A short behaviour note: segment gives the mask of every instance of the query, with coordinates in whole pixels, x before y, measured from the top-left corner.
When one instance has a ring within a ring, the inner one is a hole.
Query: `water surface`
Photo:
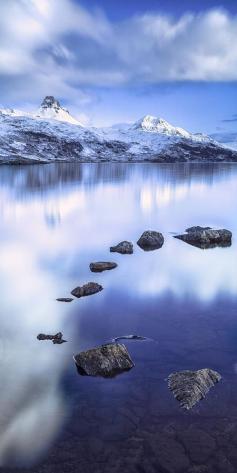
[[[211,165],[107,164],[52,164],[20,167],[0,166],[0,233],[1,247],[0,270],[1,298],[0,327],[0,368],[1,390],[0,415],[0,471],[77,473],[137,472],[144,473],[209,472],[235,472],[237,468],[237,380],[237,239],[237,166],[230,164]],[[78,376],[71,356],[82,350],[98,345],[118,336],[133,333],[154,339],[158,342],[125,342],[136,365],[130,372],[108,380]],[[223,378],[207,397],[189,412],[183,411],[168,390],[165,379],[174,370],[206,368],[218,370]],[[201,250],[173,238],[173,234],[193,225],[211,226],[230,229],[233,233],[232,247]],[[92,280],[103,285],[104,290],[98,294],[66,304],[55,301],[56,297],[68,297],[72,288]],[[146,229],[160,230],[165,236],[165,245],[157,251],[144,252],[135,243]],[[126,238],[134,243],[134,255],[109,254],[109,247]],[[119,263],[116,269],[100,274],[90,273],[90,261],[109,260]],[[36,340],[37,333],[54,333],[62,331],[67,343],[59,345]]]

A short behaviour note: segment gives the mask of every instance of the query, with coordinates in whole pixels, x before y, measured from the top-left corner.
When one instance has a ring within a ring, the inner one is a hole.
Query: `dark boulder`
[[[164,242],[164,238],[162,234],[156,231],[154,231],[148,230],[143,233],[137,242],[137,245],[145,251],[150,251],[158,249],[162,247]]]
[[[202,249],[213,248],[218,246],[222,247],[226,247],[231,245],[232,235],[231,231],[224,229],[220,229],[216,230],[209,227],[205,227],[196,226],[185,229],[186,233],[179,235],[175,235],[174,238],[180,239],[192,245]]]
[[[189,370],[177,372],[170,374],[168,378],[168,385],[169,389],[173,392],[174,396],[180,403],[182,407],[188,410],[192,408],[196,403],[205,398],[206,395],[214,384],[221,380],[221,376],[219,373],[207,368],[196,371],[189,371]]]
[[[80,353],[74,356],[74,360],[78,369],[78,371],[81,375],[94,376],[99,376],[107,378],[111,378],[125,371],[127,371],[133,368],[134,364],[124,344],[110,343],[112,344],[106,344]]]
[[[71,291],[71,294],[76,297],[78,298],[95,294],[103,290],[103,287],[99,284],[92,282],[90,282],[80,287],[77,287]]]
[[[56,300],[60,302],[69,302],[73,301],[73,298],[57,298]]]
[[[90,270],[93,272],[102,272],[106,270],[111,270],[117,267],[117,263],[113,262],[95,262],[90,264]]]
[[[66,342],[67,341],[62,338],[63,336],[64,335],[60,332],[58,332],[58,333],[54,335],[42,334],[38,334],[37,339],[40,340],[50,340],[55,344],[61,344]]]
[[[110,252],[116,252],[122,254],[132,254],[133,252],[133,244],[130,242],[126,241],[122,241],[115,246],[110,247]]]

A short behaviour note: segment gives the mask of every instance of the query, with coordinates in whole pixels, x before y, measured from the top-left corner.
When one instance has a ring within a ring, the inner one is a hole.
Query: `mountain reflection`
[[[131,180],[136,176],[146,181],[152,179],[160,180],[165,184],[177,182],[181,183],[190,184],[194,181],[204,182],[210,185],[213,183],[213,179],[225,179],[235,168],[235,164],[217,164],[213,163],[205,164],[196,163],[188,164],[165,164],[161,165],[145,163],[147,164],[99,163],[86,164],[66,163],[57,163],[56,164],[15,166],[1,166],[0,179],[0,185],[9,187],[19,196],[27,195],[27,193],[37,192],[43,193],[51,189],[58,188],[63,185],[82,184],[89,187],[108,182],[123,182]]]

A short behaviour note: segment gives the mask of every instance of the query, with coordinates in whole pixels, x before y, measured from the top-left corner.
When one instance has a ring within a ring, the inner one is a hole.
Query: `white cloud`
[[[60,4],[55,0],[10,0],[0,4],[0,81],[5,84],[4,92],[9,76],[15,90],[15,98],[24,95],[29,100],[37,94],[53,93],[78,102],[89,99],[84,93],[77,91],[86,86],[113,86],[138,83],[156,83],[162,81],[200,80],[205,81],[225,81],[237,79],[237,16],[230,16],[226,10],[214,9],[198,14],[186,14],[177,19],[161,14],[148,14],[132,17],[123,22],[111,23],[101,11],[90,11],[69,0],[60,0]]]

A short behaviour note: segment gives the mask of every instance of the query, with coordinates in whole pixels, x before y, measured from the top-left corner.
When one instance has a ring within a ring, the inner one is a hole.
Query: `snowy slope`
[[[171,136],[177,136],[185,138],[190,138],[191,134],[185,130],[181,128],[175,127],[174,126],[170,124],[162,118],[158,118],[150,115],[147,115],[140,119],[130,128],[136,130],[141,130],[146,132],[157,133],[165,134]]]
[[[236,150],[237,150],[237,132],[233,131],[229,131],[231,132],[218,132],[211,135],[212,138],[220,143],[224,146],[231,149]]]
[[[119,161],[128,162],[142,161],[165,162],[206,161],[237,161],[237,152],[233,151],[202,134],[193,134],[179,127],[175,127],[162,119],[147,115],[132,125],[106,128],[85,128],[65,110],[54,97],[48,96],[43,101],[39,110],[35,113],[28,113],[10,109],[0,110],[0,163],[27,163],[31,162],[74,161],[88,162],[93,161]]]

